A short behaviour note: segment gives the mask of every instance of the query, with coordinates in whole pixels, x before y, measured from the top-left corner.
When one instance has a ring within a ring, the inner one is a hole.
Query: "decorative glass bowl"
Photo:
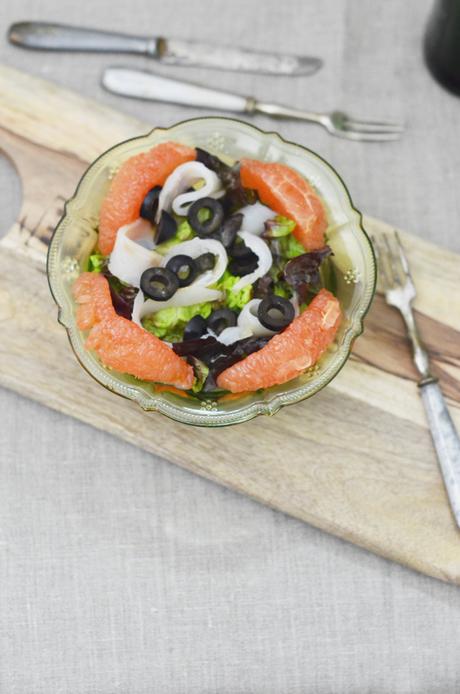
[[[146,411],[156,411],[181,422],[204,426],[222,426],[246,421],[260,414],[272,415],[285,405],[296,403],[315,394],[331,381],[348,359],[353,341],[363,330],[363,318],[370,306],[375,289],[376,265],[371,243],[363,228],[361,215],[354,207],[346,187],[336,172],[324,159],[305,147],[285,141],[277,133],[265,132],[238,120],[218,117],[206,117],[184,121],[168,129],[155,129],[147,135],[118,144],[99,157],[88,169],[82,178],[74,196],[66,205],[64,214],[55,231],[48,254],[48,277],[52,293],[59,308],[59,321],[66,329],[73,349],[82,366],[102,385],[113,392],[135,401]],[[227,160],[237,160],[243,157],[288,164],[308,179],[325,201],[329,217],[327,240],[333,251],[331,263],[335,293],[339,299],[344,317],[334,343],[314,367],[290,382],[259,391],[236,395],[193,395],[162,385],[144,382],[133,377],[105,368],[94,354],[85,349],[85,335],[77,328],[75,320],[75,304],[71,289],[76,278],[86,267],[88,259],[96,242],[99,209],[114,174],[126,159],[169,139],[202,148]]]

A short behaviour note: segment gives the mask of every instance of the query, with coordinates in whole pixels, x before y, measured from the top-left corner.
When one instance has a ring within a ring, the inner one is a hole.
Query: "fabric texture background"
[[[120,441],[4,390],[0,394],[0,694],[160,694],[431,693],[454,694],[460,687],[460,590],[404,569],[214,485]],[[109,28],[195,38],[324,56],[325,68],[313,78],[289,79],[173,68],[157,71],[312,109],[345,108],[357,116],[407,120],[408,131],[399,144],[357,144],[334,139],[317,127],[257,118],[257,124],[312,147],[334,164],[347,182],[358,208],[459,252],[460,101],[433,83],[423,65],[420,44],[431,0],[372,2],[364,0],[287,0],[283,3],[242,0],[180,0],[76,3],[69,0],[4,0],[0,7],[1,27],[21,19],[66,21]],[[0,60],[65,85],[159,126],[199,114],[197,110],[125,100],[107,94],[99,87],[100,68],[111,63],[156,68],[148,59],[131,57],[41,54],[21,51],[8,45],[2,28]],[[10,167],[0,158],[0,220],[3,233],[18,210],[20,191]]]

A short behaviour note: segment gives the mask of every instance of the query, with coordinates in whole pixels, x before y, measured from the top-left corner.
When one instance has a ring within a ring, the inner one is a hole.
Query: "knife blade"
[[[146,55],[168,65],[194,66],[233,71],[239,71],[277,75],[312,75],[322,66],[322,60],[314,57],[254,51],[189,40],[169,39],[162,37],[137,36],[44,22],[18,22],[9,27],[8,38],[11,43],[25,48],[44,50],[122,53],[132,53]]]

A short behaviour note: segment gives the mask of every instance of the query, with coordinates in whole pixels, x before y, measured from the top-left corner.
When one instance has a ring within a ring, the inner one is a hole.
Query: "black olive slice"
[[[157,228],[156,237],[156,243],[159,244],[169,240],[175,236],[177,229],[177,223],[173,216],[164,210],[163,210],[161,214],[160,221]]]
[[[144,294],[146,296],[157,301],[165,301],[171,298],[175,293],[179,287],[179,281],[176,275],[170,270],[166,268],[161,268],[156,267],[149,268],[143,272],[140,282],[140,287]]]
[[[287,327],[292,321],[295,315],[295,311],[291,302],[282,297],[272,294],[263,299],[259,305],[258,310],[258,317],[261,324],[268,329],[274,331],[279,331]]]
[[[216,231],[220,226],[224,217],[224,211],[222,206],[216,199],[209,197],[205,197],[194,202],[188,210],[187,217],[190,224],[198,236],[203,238],[208,237]],[[205,221],[200,221],[201,212],[207,210],[211,214]]]
[[[251,255],[246,256],[240,259],[235,259],[231,261],[228,267],[229,272],[233,275],[237,276],[242,277],[249,274],[255,270],[258,266],[259,261],[258,256],[251,251]]]
[[[197,339],[202,337],[207,331],[207,323],[205,319],[200,315],[196,315],[188,321],[185,327],[183,337],[184,341]]]
[[[255,254],[253,252],[239,237],[234,244],[230,247],[229,252],[230,256],[234,259],[239,259],[248,258]]]
[[[178,279],[180,287],[185,287],[191,284],[196,277],[198,273],[195,261],[190,256],[183,254],[179,254],[173,257],[166,263],[166,268],[175,274]]]
[[[226,249],[230,249],[234,244],[236,240],[236,236],[241,227],[243,219],[243,214],[235,214],[226,219],[223,223],[221,228],[219,232],[219,236],[221,241],[223,245]]]
[[[226,308],[218,309],[212,312],[208,319],[208,328],[218,335],[226,328],[235,326],[237,323],[237,314],[233,310]]]
[[[195,262],[197,270],[200,274],[213,269],[215,265],[216,261],[216,257],[212,252],[208,252],[201,255],[197,258],[195,258]]]
[[[161,192],[162,188],[161,186],[156,186],[149,190],[144,199],[141,206],[140,211],[140,217],[144,218],[152,223],[155,223],[155,219],[158,208],[159,196]]]

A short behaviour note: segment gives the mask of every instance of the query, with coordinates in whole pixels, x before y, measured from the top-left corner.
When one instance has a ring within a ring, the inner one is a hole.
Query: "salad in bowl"
[[[116,146],[90,166],[58,227],[50,247],[48,268],[51,287],[76,354],[89,372],[110,389],[138,401],[145,409],[158,410],[184,422],[209,425],[235,423],[261,413],[273,413],[284,403],[297,401],[314,393],[333,377],[347,358],[353,338],[362,331],[362,318],[370,303],[375,287],[375,264],[371,246],[342,182],[331,168],[314,153],[231,119],[209,118],[192,120]]]

